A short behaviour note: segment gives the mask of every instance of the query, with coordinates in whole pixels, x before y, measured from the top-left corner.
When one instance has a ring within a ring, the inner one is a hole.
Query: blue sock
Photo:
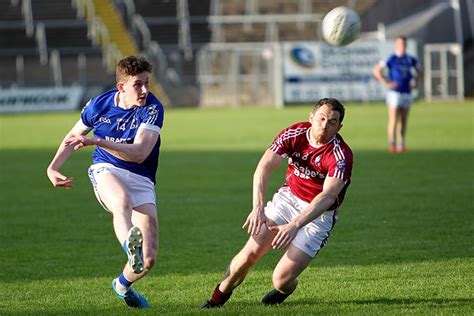
[[[127,255],[127,240],[125,240],[122,245],[123,249]]]
[[[120,283],[124,286],[128,288],[129,287],[134,283],[132,282],[131,282],[125,278],[125,277],[122,272],[118,278]]]

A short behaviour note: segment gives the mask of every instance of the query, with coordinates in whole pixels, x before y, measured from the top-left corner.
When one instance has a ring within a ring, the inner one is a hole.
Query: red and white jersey
[[[336,134],[332,140],[323,146],[315,147],[310,144],[310,138],[309,133],[311,126],[311,122],[301,122],[292,125],[280,132],[271,145],[269,149],[281,156],[288,158],[288,167],[286,173],[286,182],[283,186],[289,186],[291,192],[299,198],[309,203],[323,190],[323,183],[327,177],[334,177],[340,179],[346,183],[345,187],[341,191],[335,203],[328,209],[333,209],[339,206],[342,202],[344,198],[345,192],[350,183],[350,179],[352,170],[353,158],[352,151],[339,134]]]

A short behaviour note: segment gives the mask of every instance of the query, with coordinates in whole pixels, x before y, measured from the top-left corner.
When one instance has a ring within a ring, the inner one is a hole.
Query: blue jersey
[[[117,89],[112,89],[90,100],[82,111],[81,116],[82,122],[88,127],[94,130],[94,137],[110,141],[129,144],[133,143],[139,127],[153,130],[159,133],[163,125],[164,113],[163,106],[153,94],[149,93],[145,105],[136,107],[131,109],[123,109],[116,104],[116,99]],[[159,150],[161,141],[161,137],[159,137],[153,149],[148,157],[141,163],[127,161],[117,158],[99,146],[96,146],[93,156],[93,163],[110,163],[117,167],[125,169],[148,178],[155,183],[155,177],[158,166]]]
[[[410,82],[413,77],[411,70],[417,67],[417,60],[416,58],[406,54],[402,56],[397,56],[396,54],[392,54],[385,62],[385,64],[389,70],[389,80],[397,83],[397,87],[393,90],[402,93],[410,93],[411,91]]]

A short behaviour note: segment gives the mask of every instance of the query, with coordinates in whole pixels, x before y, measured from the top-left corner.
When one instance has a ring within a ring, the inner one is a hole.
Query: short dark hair
[[[317,111],[317,109],[324,105],[326,105],[332,110],[340,113],[340,120],[339,124],[341,124],[344,118],[345,113],[345,109],[342,103],[336,99],[334,98],[323,98],[316,103],[313,110],[313,113]]]
[[[120,82],[124,80],[129,76],[135,76],[144,72],[149,72],[150,74],[152,70],[152,66],[143,56],[127,56],[119,61],[116,67],[116,82]]]
[[[405,43],[407,41],[407,37],[404,35],[398,35],[396,38],[396,39],[400,39],[404,41]]]

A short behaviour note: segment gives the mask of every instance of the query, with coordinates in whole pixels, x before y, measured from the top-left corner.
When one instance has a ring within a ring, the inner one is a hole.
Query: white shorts
[[[411,105],[413,101],[413,96],[409,93],[402,93],[395,91],[387,91],[386,98],[386,102],[389,107],[393,107],[398,108],[398,107],[409,108]]]
[[[119,178],[121,182],[125,187],[129,194],[132,208],[146,204],[152,204],[156,205],[156,197],[154,185],[152,181],[149,178],[136,174],[124,169],[116,167],[109,163],[98,163],[90,166],[88,172],[89,177],[94,189],[95,194],[100,204],[108,211],[109,211],[103,203],[98,195],[97,186],[100,181],[100,177],[104,174],[112,174]]]
[[[338,209],[325,211],[321,216],[316,219],[299,230],[297,235],[292,242],[294,246],[303,251],[311,257],[315,257],[319,251],[325,244],[337,220]],[[272,200],[270,200],[265,208],[265,215],[278,225],[280,225],[288,223],[298,216],[309,204],[295,196],[288,187],[283,187],[274,195]]]

